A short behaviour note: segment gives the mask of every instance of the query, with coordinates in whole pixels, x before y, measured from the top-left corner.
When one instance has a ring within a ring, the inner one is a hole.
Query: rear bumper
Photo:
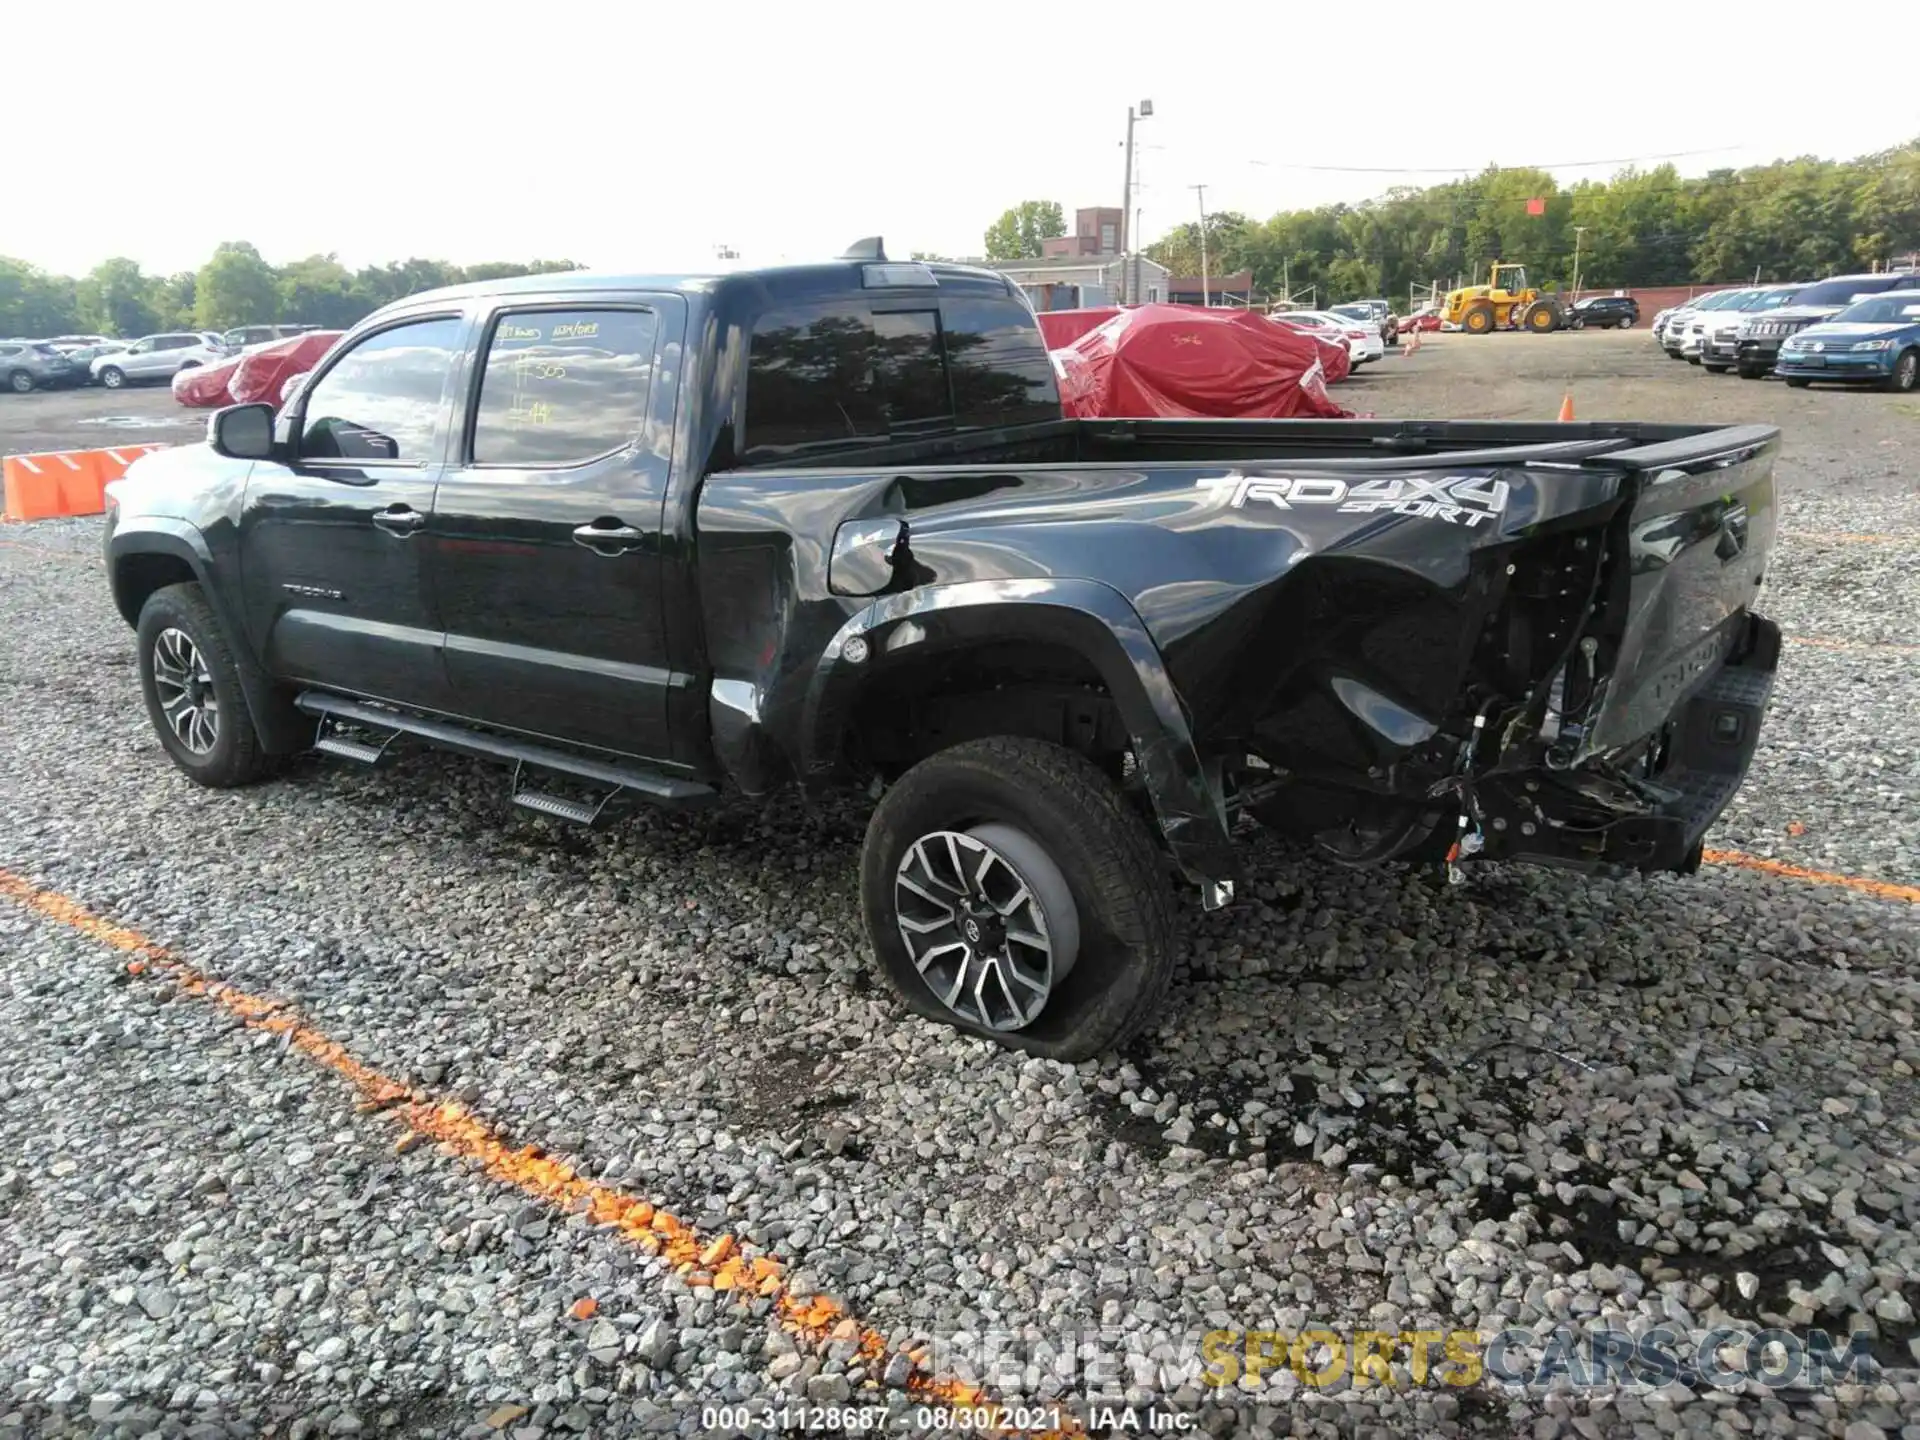
[[[1587,870],[1626,868],[1645,872],[1690,871],[1698,865],[1703,835],[1729,804],[1750,769],[1777,668],[1781,644],[1779,627],[1762,616],[1743,612],[1725,638],[1723,659],[1703,672],[1671,712],[1666,725],[1631,766],[1586,765],[1566,770],[1538,769],[1487,783],[1479,788],[1485,857]]]

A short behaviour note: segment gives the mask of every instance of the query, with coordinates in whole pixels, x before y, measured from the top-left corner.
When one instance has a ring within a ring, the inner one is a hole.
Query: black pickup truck
[[[1076,421],[1063,419],[1043,338],[1021,292],[989,270],[889,261],[871,240],[833,262],[709,275],[546,275],[425,293],[381,310],[338,344],[281,407],[233,406],[210,418],[208,444],[153,453],[113,486],[104,539],[113,600],[137,636],[140,681],[161,744],[192,780],[219,787],[259,780],[295,751],[387,764],[422,742],[512,763],[512,801],[547,816],[593,822],[633,800],[692,807],[725,794],[862,784],[878,796],[862,855],[861,902],[877,961],[915,1011],[1045,1056],[1082,1059],[1151,1019],[1175,962],[1170,868],[1214,906],[1231,899],[1240,816],[1298,835],[1339,862],[1521,860],[1597,870],[1686,871],[1750,764],[1779,651],[1778,629],[1751,610],[1773,540],[1775,430],[1760,427],[1398,421]]]

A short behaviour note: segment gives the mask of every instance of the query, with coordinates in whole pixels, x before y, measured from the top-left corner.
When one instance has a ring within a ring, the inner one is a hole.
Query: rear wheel
[[[1625,329],[1632,328],[1635,320],[1630,316],[1626,316],[1621,318],[1618,322],[1617,328]]]
[[[102,369],[99,379],[106,388],[115,389],[122,388],[126,383],[127,376],[119,367],[109,366]]]
[[[8,383],[10,388],[14,393],[23,394],[30,393],[35,387],[35,379],[30,373],[22,369],[15,369],[8,375]]]
[[[150,596],[141,609],[137,630],[139,672],[143,695],[153,725],[172,761],[196,783],[216,789],[250,784],[272,773],[278,762],[263,749],[244,696],[236,660],[219,621],[197,583],[167,585]]]
[[[953,746],[918,763],[886,792],[870,821],[862,857],[861,901],[870,941],[890,984],[913,1012],[1046,1058],[1076,1062],[1110,1049],[1154,1018],[1162,1003],[1173,968],[1173,918],[1163,863],[1145,824],[1111,780],[1075,752],[1035,739],[997,737]]]
[[[1886,383],[1888,389],[1900,392],[1912,392],[1920,382],[1920,350],[1909,349],[1898,358],[1893,371]]]

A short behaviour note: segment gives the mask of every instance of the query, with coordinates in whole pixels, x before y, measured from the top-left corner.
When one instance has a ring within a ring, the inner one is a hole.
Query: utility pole
[[[1580,257],[1582,240],[1586,226],[1575,225],[1574,228],[1576,236],[1576,247],[1573,267],[1572,290],[1572,301],[1577,301],[1579,297]]]
[[[1128,110],[1125,146],[1125,176],[1123,184],[1119,246],[1122,273],[1121,304],[1131,303],[1135,286],[1127,258],[1130,252],[1129,218],[1132,212],[1134,128],[1137,119],[1151,118],[1153,114],[1152,100],[1142,100],[1137,107],[1130,106]]]
[[[1208,282],[1208,264],[1205,227],[1206,223],[1206,212],[1204,202],[1204,184],[1190,186],[1198,193],[1200,217],[1199,238],[1200,246],[1203,309],[1210,305]]]

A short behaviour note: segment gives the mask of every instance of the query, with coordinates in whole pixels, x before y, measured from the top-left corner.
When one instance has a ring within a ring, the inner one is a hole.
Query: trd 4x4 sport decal
[[[1408,476],[1349,482],[1335,477],[1252,477],[1233,472],[1226,475],[1199,479],[1195,486],[1223,494],[1232,508],[1243,508],[1250,503],[1265,504],[1284,510],[1300,506],[1333,506],[1342,514],[1390,513],[1420,518],[1431,518],[1472,528],[1504,511],[1510,489],[1506,481],[1479,476]]]

